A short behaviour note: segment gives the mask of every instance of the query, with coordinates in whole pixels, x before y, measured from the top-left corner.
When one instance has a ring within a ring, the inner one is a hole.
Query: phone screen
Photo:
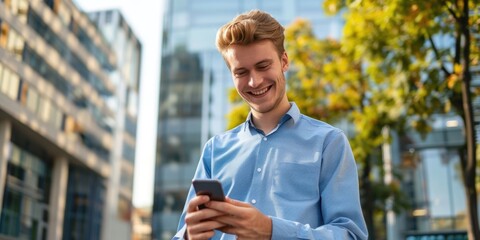
[[[222,186],[220,181],[213,179],[196,179],[192,181],[193,186],[197,195],[208,195],[212,201],[224,201],[225,197]]]

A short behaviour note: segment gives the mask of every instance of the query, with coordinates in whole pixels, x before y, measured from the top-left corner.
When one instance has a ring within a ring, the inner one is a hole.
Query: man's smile
[[[249,91],[248,93],[257,97],[263,95],[269,90],[270,90],[271,86],[267,86],[269,87],[261,88],[263,89]]]

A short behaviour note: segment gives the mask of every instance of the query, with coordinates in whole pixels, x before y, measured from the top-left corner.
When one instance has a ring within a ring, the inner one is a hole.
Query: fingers
[[[215,233],[213,230],[211,231],[199,233],[187,233],[188,235],[188,239],[190,240],[194,240],[209,239],[213,237]]]
[[[243,207],[251,207],[251,205],[249,203],[240,201],[227,197],[226,196],[225,201],[232,204],[236,206]]]
[[[226,198],[225,201],[226,202],[211,201],[206,204],[207,208],[214,209],[221,212],[225,213],[225,215],[236,216],[243,216],[246,210],[245,208],[252,208],[252,206],[248,203],[243,202],[235,200],[230,198]]]
[[[190,226],[187,224],[187,233],[189,237],[189,239],[193,240],[194,239],[208,239],[214,236],[214,229],[216,229],[224,227],[225,225],[221,223],[213,221],[204,221],[196,224],[194,224]]]
[[[187,209],[187,213],[189,213],[194,212],[198,210],[198,206],[206,203],[210,200],[208,196],[204,195],[200,195],[193,198],[192,199],[189,203]]]
[[[199,210],[194,212],[187,213],[185,217],[185,221],[187,225],[193,225],[199,222],[205,221],[210,219],[224,215],[225,214],[221,212],[213,209],[204,208],[206,209]]]
[[[205,232],[209,230],[212,230],[220,228],[225,227],[225,224],[215,221],[211,220],[213,221],[203,221],[189,227],[188,230],[192,232]]]
[[[212,220],[224,224],[224,226],[217,229],[225,233],[233,234],[244,239],[270,239],[271,235],[271,221],[270,217],[266,216],[253,206],[251,204],[227,198],[224,202],[219,202],[211,201],[206,204],[209,209],[224,213],[221,215],[212,219]]]
[[[187,212],[185,218],[185,222],[187,226],[187,233],[190,239],[207,239],[211,238],[214,234],[214,230],[225,226],[225,224],[215,220],[216,217],[219,217],[225,213],[212,209],[207,208],[199,209],[199,206],[203,204],[207,204],[210,200],[208,196],[196,196],[189,201],[187,208]]]

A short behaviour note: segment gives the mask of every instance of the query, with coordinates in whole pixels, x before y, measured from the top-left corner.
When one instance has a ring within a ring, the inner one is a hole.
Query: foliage
[[[393,207],[397,212],[408,206],[400,190],[398,180],[385,185],[381,176],[375,178],[371,173],[373,168],[381,169],[383,163],[377,155],[381,145],[387,141],[382,134],[383,127],[387,126],[401,130],[405,126],[407,108],[405,104],[405,99],[407,94],[405,81],[398,81],[394,78],[383,77],[388,73],[380,68],[370,67],[364,63],[362,58],[356,58],[350,53],[344,51],[343,43],[333,39],[317,39],[314,34],[310,25],[307,21],[299,19],[289,26],[286,31],[286,42],[288,54],[292,64],[291,74],[289,78],[289,98],[295,101],[303,113],[333,124],[343,118],[353,125],[353,134],[350,134],[350,142],[355,158],[359,164],[361,174],[360,179],[363,209],[371,233],[374,226],[374,216],[376,212],[383,212],[387,198],[393,198]],[[422,131],[429,131],[426,123]]]
[[[443,0],[437,1],[401,0],[324,0],[324,8],[328,13],[336,14],[344,10],[345,24],[341,41],[341,51],[353,61],[361,61],[368,78],[380,86],[389,85],[395,87],[386,89],[388,94],[397,96],[402,104],[398,105],[399,119],[409,118],[409,126],[423,134],[429,131],[429,122],[433,114],[453,111],[462,116],[465,124],[466,147],[459,149],[464,183],[466,188],[470,224],[469,237],[473,239],[479,238],[475,179],[476,175],[475,134],[473,127],[473,110],[471,100],[479,91],[470,86],[472,78],[470,66],[479,66],[479,50],[478,41],[480,20],[478,0]],[[380,104],[393,100],[388,98],[379,98],[368,103]],[[387,126],[394,128],[387,120]],[[371,129],[360,128],[363,132]],[[382,116],[387,117],[394,116],[388,114]],[[385,126],[381,123],[375,127]]]
[[[231,88],[230,90],[229,88],[229,95],[228,93],[229,102],[233,104],[233,106],[230,112],[226,115],[227,121],[227,129],[231,129],[246,121],[249,111],[249,106],[245,103],[237,92],[235,88]]]

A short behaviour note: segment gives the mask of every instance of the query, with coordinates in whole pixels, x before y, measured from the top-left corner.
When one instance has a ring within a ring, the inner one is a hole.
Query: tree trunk
[[[467,210],[467,216],[470,223],[469,226],[469,239],[480,239],[480,234],[478,216],[478,210],[477,193],[475,184],[476,172],[476,142],[474,124],[473,111],[471,99],[470,82],[471,84],[470,61],[470,34],[468,26],[469,14],[468,0],[463,0],[463,13],[459,23],[463,41],[462,62],[463,71],[462,76],[462,100],[463,104],[467,151],[466,158],[463,158],[462,165],[464,183],[466,188]]]
[[[373,197],[372,188],[369,176],[371,171],[371,167],[370,158],[367,156],[365,160],[361,177],[361,184],[360,188],[363,196],[361,197],[363,214],[366,222],[369,235],[369,239],[375,239],[374,213],[374,201]]]

